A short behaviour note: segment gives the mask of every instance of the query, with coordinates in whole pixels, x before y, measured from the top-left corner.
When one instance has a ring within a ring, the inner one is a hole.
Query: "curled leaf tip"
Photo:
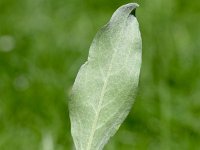
[[[130,3],[123,5],[117,9],[125,9],[126,11],[126,9],[130,11],[134,10],[139,7],[139,4],[135,3]]]
[[[110,22],[115,22],[119,20],[123,20],[128,18],[127,17],[130,15],[133,15],[135,18],[135,14],[136,8],[137,8],[140,6],[136,3],[129,3],[124,5],[123,5],[116,10],[113,14],[111,18]]]
[[[122,6],[127,6],[130,7],[128,6],[135,8],[139,7],[139,4],[135,3],[129,3]]]

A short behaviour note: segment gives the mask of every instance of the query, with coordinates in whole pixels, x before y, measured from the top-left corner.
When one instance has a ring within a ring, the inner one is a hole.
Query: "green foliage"
[[[138,5],[134,3],[130,3],[120,7],[120,8],[116,10],[111,19],[96,35],[91,45],[89,52],[88,61],[81,67],[74,84],[72,91],[72,99],[69,103],[69,107],[72,130],[72,135],[74,140],[75,146],[77,150],[101,150],[108,141],[110,137],[114,135],[128,114],[134,101],[138,84],[141,64],[142,46],[138,22],[135,16],[130,12],[134,12]]]
[[[68,150],[72,149],[73,142],[70,134],[70,122],[68,116],[67,100],[69,102],[68,93],[69,93],[75,77],[80,66],[87,58],[89,46],[94,35],[100,27],[106,23],[116,8],[130,1],[124,0],[5,0],[0,0],[0,150],[28,150],[50,150],[49,145],[53,145],[54,150]],[[200,146],[200,120],[200,100],[200,82],[199,78],[200,74],[200,32],[199,28],[200,24],[200,0],[195,0],[191,1],[181,0],[135,0],[140,4],[140,8],[135,12],[140,23],[140,28],[143,39],[143,58],[139,88],[139,92],[135,102],[134,107],[120,129],[104,149],[108,150],[180,150],[198,150]]]

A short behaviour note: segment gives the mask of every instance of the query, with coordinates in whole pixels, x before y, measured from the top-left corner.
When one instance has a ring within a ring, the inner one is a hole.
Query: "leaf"
[[[69,109],[71,124],[71,131],[75,145],[76,150],[101,150],[108,141],[111,136],[113,136],[127,116],[131,108],[134,101],[138,85],[141,64],[142,46],[138,22],[135,16],[135,9],[139,6],[135,3],[129,3],[118,8],[114,13],[110,20],[96,35],[91,45],[87,62],[83,65],[79,71],[72,89],[72,96],[69,102]]]

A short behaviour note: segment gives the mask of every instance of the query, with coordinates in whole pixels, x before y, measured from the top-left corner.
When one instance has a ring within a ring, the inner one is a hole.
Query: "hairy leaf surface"
[[[138,85],[141,63],[142,45],[138,22],[135,16],[135,9],[139,6],[135,3],[130,3],[120,7],[115,11],[110,20],[96,35],[91,45],[87,62],[81,67],[79,71],[72,89],[72,96],[69,102],[69,109],[71,124],[71,130],[75,146],[77,150],[102,150],[104,146],[108,141],[110,137],[114,135],[123,121],[124,121],[130,110],[134,101]]]

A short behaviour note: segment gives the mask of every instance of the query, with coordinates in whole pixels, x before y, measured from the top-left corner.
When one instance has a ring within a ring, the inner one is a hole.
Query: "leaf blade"
[[[142,45],[138,22],[135,16],[131,14],[131,11],[135,10],[138,5],[134,3],[130,3],[122,6],[116,10],[108,24],[103,27],[96,35],[89,50],[88,60],[80,69],[72,89],[72,97],[69,103],[69,108],[71,123],[71,129],[76,149],[79,150],[101,150],[110,138],[117,130],[128,114],[134,101],[138,83],[141,63],[141,53]]]

